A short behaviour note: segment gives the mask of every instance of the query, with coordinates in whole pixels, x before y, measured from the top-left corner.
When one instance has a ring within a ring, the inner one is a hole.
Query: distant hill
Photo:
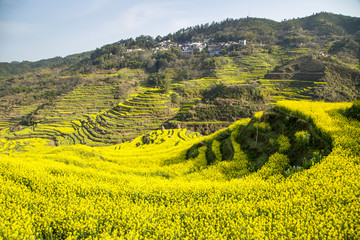
[[[18,75],[34,71],[45,68],[61,68],[67,66],[72,65],[77,63],[85,58],[90,56],[91,52],[85,52],[83,53],[70,55],[64,58],[60,57],[56,57],[33,62],[28,61],[18,62],[4,63],[6,62],[0,62],[0,79],[3,78],[10,77],[13,75]]]
[[[164,38],[182,42],[200,40],[207,38],[212,38],[216,41],[237,41],[240,39],[247,39],[253,42],[261,42],[271,44],[295,44],[297,40],[302,41],[307,39],[323,44],[325,40],[329,41],[346,36],[359,38],[360,22],[359,18],[333,14],[331,13],[322,12],[308,17],[294,19],[278,22],[266,19],[253,18],[233,19],[227,19],[221,22],[217,23],[199,25],[180,30],[173,34],[169,34]]]

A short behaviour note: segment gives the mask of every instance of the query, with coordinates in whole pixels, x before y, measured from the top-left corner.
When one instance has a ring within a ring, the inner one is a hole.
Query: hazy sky
[[[261,17],[279,21],[286,19],[308,16],[323,11],[360,17],[360,0],[240,0],[146,0],[9,0],[0,0],[0,62],[20,61],[27,60],[33,61],[58,56],[65,56],[90,50],[94,50],[98,47],[124,39],[141,35],[162,36],[175,32],[181,28],[223,20],[227,18]]]

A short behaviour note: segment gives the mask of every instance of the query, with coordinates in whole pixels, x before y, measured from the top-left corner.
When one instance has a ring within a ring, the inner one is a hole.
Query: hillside
[[[360,19],[328,13],[320,13],[308,17],[277,22],[265,19],[246,18],[190,27],[162,37],[141,36],[107,45],[90,52],[34,62],[0,63],[0,239],[273,239],[359,239],[360,183],[358,179],[360,172],[360,124],[359,120],[360,72]]]
[[[35,62],[11,63],[3,63],[0,67],[1,78],[0,83],[0,127],[8,127],[12,133],[9,139],[19,139],[31,137],[41,137],[51,140],[55,143],[102,145],[117,143],[130,140],[139,135],[155,129],[184,127],[204,134],[208,134],[227,126],[236,119],[251,117],[255,112],[268,108],[268,104],[283,99],[307,99],[333,101],[354,101],[359,94],[360,79],[359,66],[359,19],[327,13],[321,13],[309,17],[284,21],[280,23],[269,20],[248,18],[236,20],[228,19],[222,22],[203,25],[181,30],[167,36],[154,39],[148,36],[140,36],[135,39],[128,39],[104,46],[91,52]],[[248,44],[242,47],[237,41],[245,38]],[[272,40],[266,40],[265,37],[271,36]]]

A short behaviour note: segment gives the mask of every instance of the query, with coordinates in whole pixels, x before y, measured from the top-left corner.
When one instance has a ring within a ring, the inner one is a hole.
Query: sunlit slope
[[[97,93],[92,92],[86,86],[80,90],[88,89],[89,94],[93,97],[88,99],[82,94],[77,97],[81,100],[83,104],[75,100],[76,94],[79,90],[73,92],[62,100],[54,104],[54,109],[47,109],[40,112],[46,118],[42,123],[38,123],[30,127],[26,127],[14,132],[8,132],[7,137],[12,140],[19,140],[31,138],[42,138],[51,140],[57,145],[65,145],[82,144],[92,146],[101,146],[115,144],[134,139],[135,137],[155,129],[160,129],[166,120],[172,117],[175,113],[171,109],[170,95],[161,93],[158,89],[152,88],[140,87],[129,96],[126,100],[119,103],[115,106],[106,108],[100,104],[109,98],[111,89],[107,89],[109,92],[103,95],[99,94],[104,87],[99,86],[90,87]],[[86,109],[83,110],[84,105]]]
[[[69,144],[79,143],[92,146],[114,144],[134,139],[135,137],[145,133],[148,131],[161,128],[164,122],[173,115],[169,95],[160,93],[158,89],[152,88],[145,88],[141,87],[136,91],[129,98],[112,108],[103,111],[95,115],[87,117],[87,120],[79,122],[73,122],[73,125],[76,131],[59,143],[63,144]]]
[[[331,138],[332,152],[309,169],[294,173],[291,177],[284,178],[283,174],[287,164],[286,153],[277,152],[257,171],[229,181],[228,169],[239,170],[240,163],[246,163],[247,157],[234,137],[249,124],[249,120],[241,121],[210,136],[202,137],[184,130],[159,130],[140,137],[131,142],[107,147],[90,147],[82,145],[53,147],[49,146],[36,146],[35,141],[23,147],[27,152],[1,150],[0,161],[0,236],[6,239],[24,238],[65,239],[100,237],[107,238],[174,238],[223,239],[248,238],[269,239],[293,238],[297,239],[310,238],[359,239],[360,183],[358,179],[360,172],[359,140],[360,136],[360,125],[358,121],[345,118],[340,112],[352,105],[347,103],[299,102],[286,101],[277,103],[285,112],[311,120],[323,135]],[[229,138],[235,151],[231,161],[221,158],[221,141],[219,137],[226,131],[230,132]],[[213,142],[211,148],[215,156],[214,162],[209,165],[206,157],[209,140]],[[193,158],[186,157],[191,147],[199,144],[198,155]]]

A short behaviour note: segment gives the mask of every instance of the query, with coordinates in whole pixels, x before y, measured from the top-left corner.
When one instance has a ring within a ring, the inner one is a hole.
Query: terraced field
[[[96,85],[92,86],[84,86],[76,89],[55,102],[52,106],[45,109],[39,112],[39,116],[44,116],[44,122],[57,122],[62,121],[65,119],[69,121],[76,119],[85,119],[84,114],[89,115],[96,114],[100,111],[108,108],[112,106],[115,102],[112,93],[117,86],[109,86]]]
[[[23,118],[32,113],[40,106],[43,104],[41,103],[34,103],[36,104],[26,105],[19,105],[12,107],[8,111],[0,112],[0,130],[1,128],[10,127],[15,127],[17,123],[21,121],[22,119]]]
[[[35,116],[39,123],[30,127],[18,126],[15,132],[7,133],[8,139],[15,139],[42,138],[52,140],[54,144],[84,144],[92,146],[100,146],[119,143],[130,140],[150,130],[161,129],[165,122],[170,128],[184,127],[199,131],[203,129],[219,129],[228,126],[230,122],[215,119],[211,121],[195,120],[184,121],[175,117],[178,113],[183,114],[193,111],[201,101],[201,91],[221,82],[231,86],[254,84],[256,83],[269,90],[274,102],[281,100],[303,100],[312,98],[314,89],[326,83],[313,81],[281,79],[264,79],[265,75],[274,68],[276,61],[266,53],[257,53],[251,56],[227,57],[217,57],[216,77],[208,77],[180,82],[172,85],[173,91],[181,85],[186,89],[191,89],[199,92],[198,96],[183,100],[179,107],[171,104],[169,95],[162,94],[155,88],[138,87],[125,101],[120,101],[114,98],[114,91],[121,87],[123,82],[139,83],[145,73],[141,70],[135,70],[123,69],[113,73],[81,75],[90,81],[99,80],[99,84],[95,84],[82,86],[46,105],[39,109],[39,105],[27,106],[14,110],[13,115],[5,116],[0,119],[0,128],[9,127],[10,123],[18,122],[23,117],[37,110]],[[307,50],[302,49],[292,52],[282,52],[282,59],[286,56],[290,59]],[[112,79],[116,79],[117,84],[104,83]],[[12,118],[17,115],[17,122]]]
[[[272,69],[274,64],[267,54],[260,53],[253,56],[243,56],[239,58],[220,57],[218,61],[222,63],[216,74],[217,78],[223,81],[227,84],[235,85],[244,83],[248,81],[255,80],[263,77],[268,71]]]
[[[326,82],[319,82],[299,80],[281,79],[259,79],[258,81],[264,87],[272,90],[273,98],[275,102],[279,100],[302,100],[311,99],[314,97],[313,90],[318,87],[322,85],[327,84]]]
[[[216,77],[211,77],[196,79],[174,84],[174,87],[181,85],[185,88],[204,90],[216,84],[221,83],[233,86],[242,85],[246,85],[259,79],[264,77],[264,76],[273,66],[267,54],[258,53],[255,57],[250,56],[232,57],[218,57],[216,61],[217,61]],[[227,121],[184,121],[180,118],[174,117],[176,118],[169,121],[169,122],[172,127],[179,126],[197,129],[196,131],[200,131],[199,129],[212,129],[212,130],[226,127],[231,123]],[[197,104],[201,104],[201,98],[193,98],[189,101],[186,101],[181,104],[181,107],[178,113],[180,114],[184,114],[195,109]]]
[[[73,143],[80,143],[94,146],[95,145],[113,144],[130,140],[150,130],[160,129],[165,121],[171,117],[174,113],[171,111],[169,95],[160,93],[158,89],[140,87],[137,92],[133,93],[130,98],[109,109],[103,111],[96,115],[91,116],[87,116],[87,119],[82,121],[73,121],[74,133],[64,139],[63,141]]]
[[[63,96],[52,103],[47,105],[41,109],[39,109],[35,115],[39,123],[32,126],[31,127],[19,126],[16,132],[9,134],[10,139],[41,138],[50,139],[56,141],[60,138],[72,133],[74,130],[72,121],[76,120],[81,121],[86,120],[86,116],[94,114],[115,104],[111,93],[116,86],[102,85],[95,86],[82,86]],[[24,114],[19,114],[19,116],[23,116]],[[14,125],[17,122],[13,121]]]
[[[177,111],[172,111],[170,101],[170,96],[165,94],[160,93],[158,89],[139,87],[129,98],[122,102],[116,104],[111,93],[116,86],[85,86],[71,92],[54,103],[52,107],[46,108],[39,111],[39,116],[43,116],[42,122],[30,127],[23,128],[13,133],[9,133],[7,137],[14,140],[32,138],[42,138],[51,140],[56,144],[84,144],[92,146],[100,146],[122,142],[130,140],[150,130],[161,129],[163,123],[174,115]]]

